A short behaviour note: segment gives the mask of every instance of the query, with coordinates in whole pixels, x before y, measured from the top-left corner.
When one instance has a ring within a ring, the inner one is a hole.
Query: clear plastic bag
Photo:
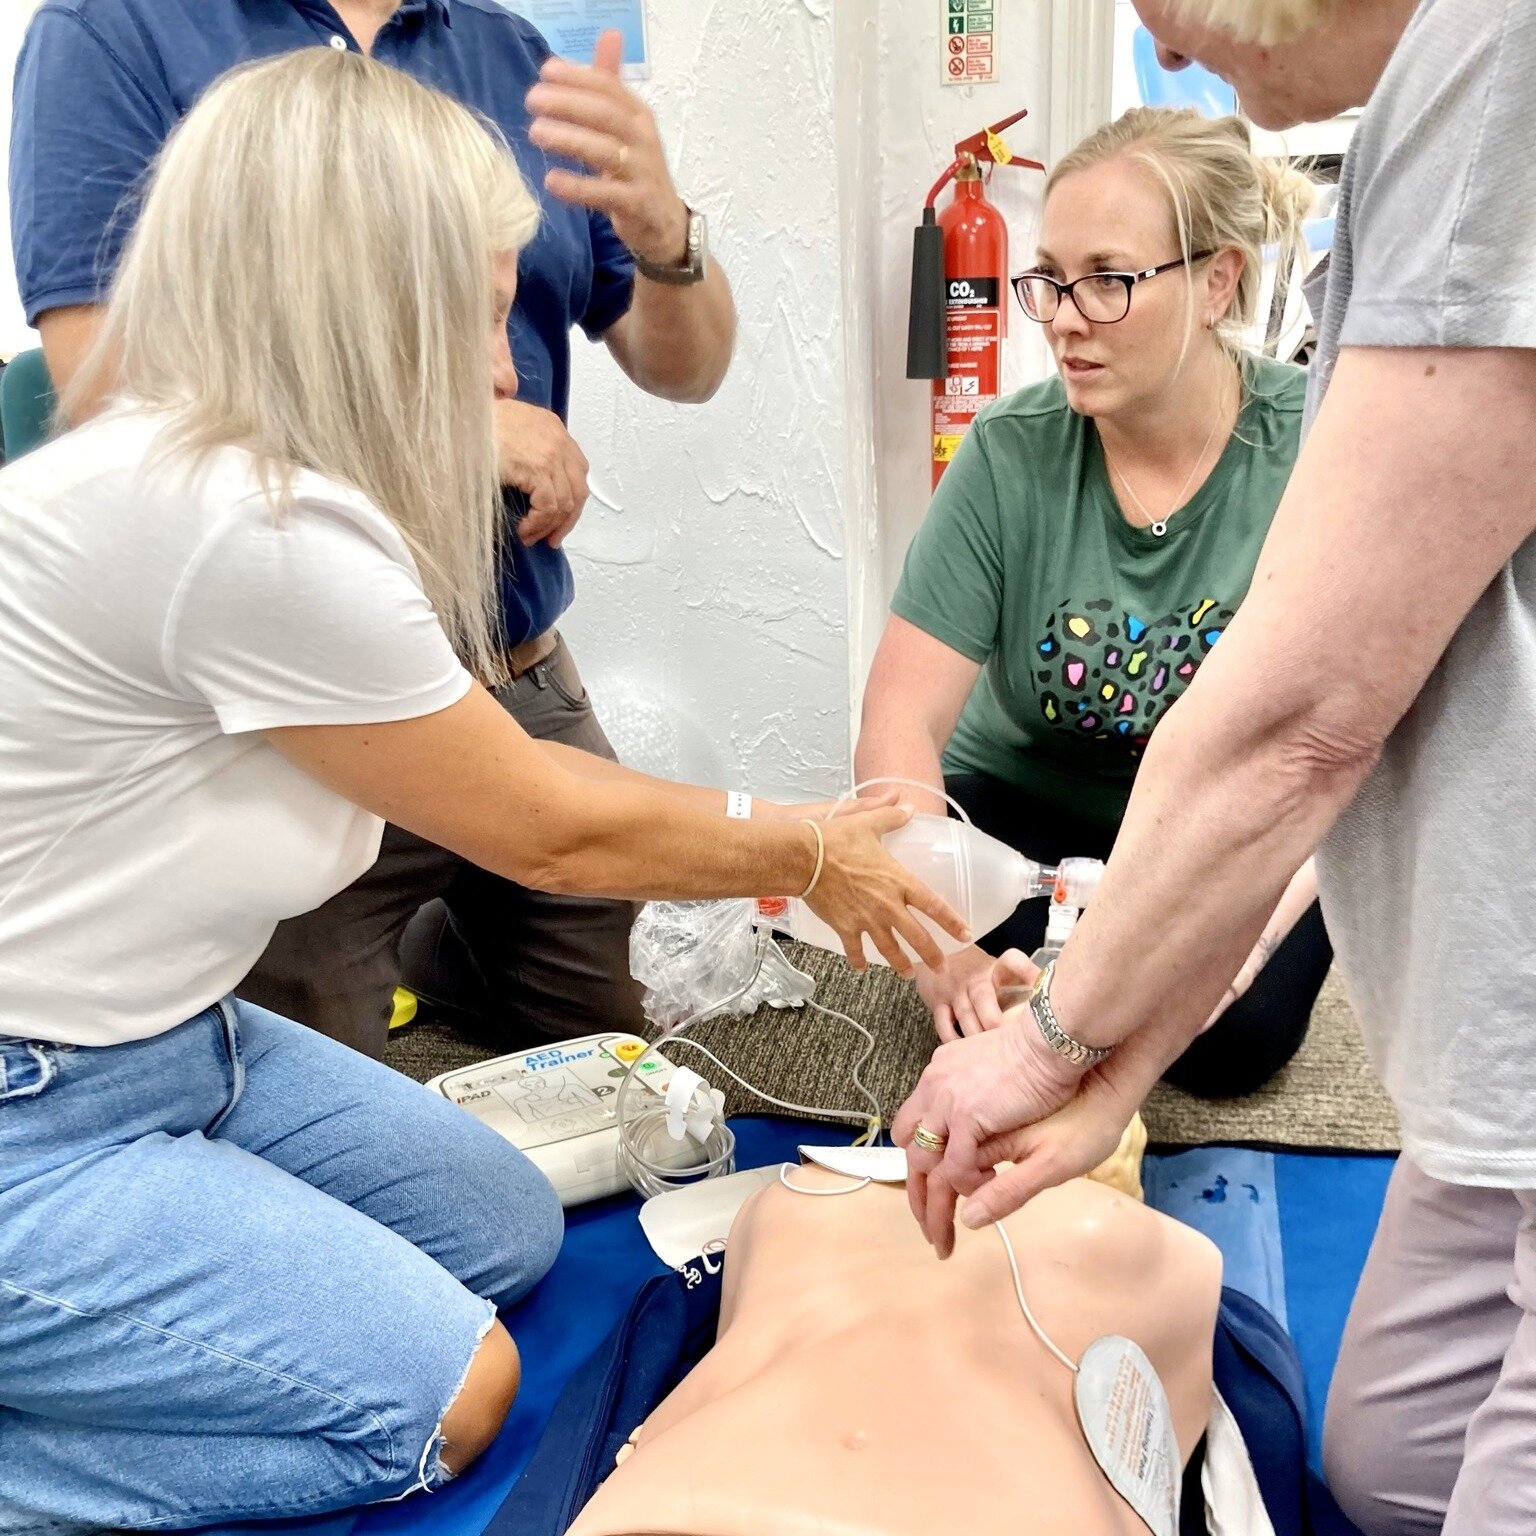
[[[651,902],[642,907],[630,935],[630,974],[646,988],[643,1003],[647,1017],[666,1029],[687,1020],[725,1013],[746,1016],[765,1003],[775,1007],[800,1007],[814,995],[815,979],[793,968],[778,947],[759,932],[756,903],[748,898],[702,902]]]

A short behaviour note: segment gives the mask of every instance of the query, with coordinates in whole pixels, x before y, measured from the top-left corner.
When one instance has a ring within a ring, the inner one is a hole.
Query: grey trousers
[[[378,861],[363,877],[315,910],[280,924],[260,961],[236,990],[239,997],[311,1027],[373,1057],[382,1056],[399,971],[400,938],[419,907],[440,897],[485,986],[489,1009],[483,1033],[490,1044],[505,1049],[607,1029],[636,1029],[643,1022],[639,988],[628,973],[628,940],[635,910],[633,903],[541,893],[502,879],[394,825],[387,825]],[[573,659],[561,640],[549,657],[497,693],[498,700],[534,738],[561,742],[611,759],[615,755],[591,708]],[[509,818],[517,815],[515,800],[505,808]]]
[[[1328,1403],[1323,1452],[1328,1479],[1340,1505],[1366,1536],[1527,1536],[1536,1529],[1536,1193],[1441,1184],[1403,1158],[1394,1170],[1380,1224],[1352,1307]]]

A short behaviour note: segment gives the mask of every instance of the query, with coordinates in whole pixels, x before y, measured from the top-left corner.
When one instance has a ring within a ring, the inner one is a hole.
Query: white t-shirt
[[[96,1046],[150,1036],[190,1018],[230,991],[258,959],[279,920],[313,909],[368,869],[377,856],[383,823],[288,763],[261,734],[268,727],[370,723],[426,716],[459,701],[470,687],[394,527],[363,495],[312,473],[297,479],[293,508],[276,517],[245,452],[221,451],[197,477],[177,465],[145,468],[160,419],[123,408],[0,471],[0,1034]]]

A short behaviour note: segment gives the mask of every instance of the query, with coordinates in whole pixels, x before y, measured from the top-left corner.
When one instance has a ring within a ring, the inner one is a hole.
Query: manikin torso
[[[1074,1413],[1071,1376],[1030,1331],[1017,1305],[1001,1240],[994,1231],[960,1232],[954,1256],[941,1264],[925,1244],[899,1188],[874,1185],[839,1198],[810,1198],[774,1185],[754,1196],[737,1218],[728,1243],[719,1337],[714,1349],[643,1425],[632,1453],[571,1526],[571,1536],[1117,1536],[1145,1536],[1146,1527],[1112,1489],[1087,1449]],[[1204,1237],[1104,1186],[1079,1180],[1040,1196],[1008,1221],[1028,1301],[1043,1328],[1072,1360],[1101,1334],[1125,1334],[1147,1351],[1167,1391],[1183,1460],[1194,1451],[1210,1412],[1212,1343],[1220,1291],[1220,1255]],[[802,1167],[792,1177],[809,1187],[846,1187],[838,1176]]]

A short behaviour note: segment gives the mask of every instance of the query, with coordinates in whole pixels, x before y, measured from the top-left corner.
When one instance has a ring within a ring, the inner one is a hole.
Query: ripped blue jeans
[[[231,1000],[151,1039],[103,1048],[68,1048],[0,1036],[0,1536],[96,1528],[167,1529],[315,1513],[401,1496],[444,1480],[438,1427],[496,1310],[518,1300],[551,1266],[561,1238],[561,1211],[547,1182],[517,1151],[468,1115],[380,1064],[273,1014]]]

